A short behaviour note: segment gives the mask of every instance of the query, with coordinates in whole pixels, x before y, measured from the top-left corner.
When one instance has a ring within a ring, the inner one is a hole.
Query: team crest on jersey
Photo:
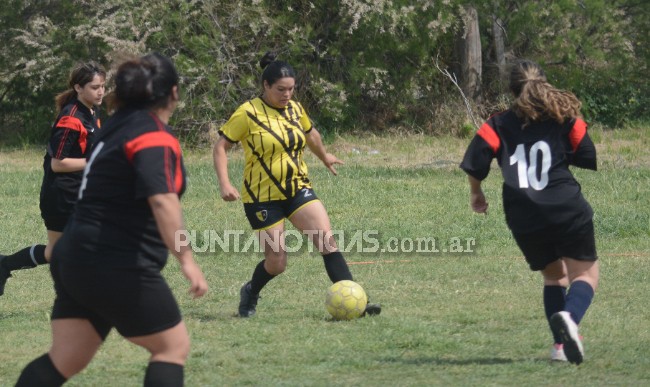
[[[267,210],[263,210],[256,212],[256,217],[257,215],[258,220],[262,221],[262,222],[266,220],[268,215]]]

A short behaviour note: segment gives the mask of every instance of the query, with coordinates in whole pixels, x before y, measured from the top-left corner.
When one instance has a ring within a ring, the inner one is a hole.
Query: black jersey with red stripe
[[[483,124],[470,144],[460,166],[465,172],[479,180],[486,178],[489,172],[492,159],[496,158],[504,179],[502,196],[507,224],[514,233],[524,234],[534,232],[547,227],[560,227],[567,233],[577,229],[593,218],[592,209],[581,193],[581,188],[569,169],[569,165],[596,170],[596,149],[587,132],[587,125],[582,119],[578,118],[560,124],[552,120],[531,123],[525,127],[523,122],[511,109],[495,115]]]
[[[93,137],[100,127],[98,115],[76,99],[63,107],[51,129],[51,133],[43,163],[44,174],[43,187],[54,187],[73,197],[77,195],[82,176],[82,171],[59,173],[52,171],[51,166],[52,159],[77,158],[85,158]]]
[[[63,261],[81,265],[88,264],[105,266],[162,268],[166,262],[168,251],[162,240],[148,200],[152,195],[168,193],[183,194],[186,184],[184,166],[179,142],[171,133],[171,129],[150,112],[142,110],[128,110],[122,109],[109,118],[101,133],[96,139],[87,163],[74,215],[64,231],[73,233],[77,244],[71,256],[60,257]]]

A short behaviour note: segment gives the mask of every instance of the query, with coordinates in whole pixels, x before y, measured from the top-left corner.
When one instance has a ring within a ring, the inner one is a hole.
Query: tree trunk
[[[498,68],[499,78],[499,86],[502,91],[507,88],[507,74],[505,54],[505,48],[504,37],[501,20],[494,15],[493,14],[493,19],[492,28],[494,43],[495,55],[496,63]]]
[[[459,40],[460,77],[460,85],[466,97],[476,100],[479,95],[481,82],[482,70],[482,60],[478,13],[474,7],[467,7],[463,18],[465,27],[462,35]]]

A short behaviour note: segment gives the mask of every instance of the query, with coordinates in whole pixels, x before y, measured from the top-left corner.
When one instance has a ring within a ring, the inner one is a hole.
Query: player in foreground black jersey
[[[227,167],[227,152],[236,142],[241,142],[245,153],[246,163],[241,197],[246,215],[252,228],[257,231],[265,258],[255,267],[251,280],[243,285],[240,291],[239,317],[252,317],[255,313],[260,291],[267,283],[286,269],[287,255],[284,245],[285,218],[289,220],[297,229],[308,235],[322,256],[328,276],[334,283],[343,280],[353,280],[349,268],[333,237],[328,213],[312,188],[303,154],[306,145],[333,174],[337,173],[334,165],[343,163],[332,154],[326,152],[319,133],[300,103],[292,100],[295,84],[295,72],[289,64],[275,59],[275,53],[268,53],[261,59],[263,91],[262,95],[241,105],[220,130],[220,136],[214,147],[214,164],[223,200],[234,201],[240,199],[240,193],[230,182]],[[379,314],[381,310],[380,304],[367,304],[366,314]]]
[[[69,89],[57,95],[55,101],[58,116],[52,127],[43,165],[44,175],[41,188],[40,199],[41,214],[47,230],[48,245],[37,244],[23,249],[11,255],[5,256],[0,255],[0,296],[4,293],[5,284],[11,271],[27,268],[32,268],[48,262],[54,245],[59,238],[73,210],[86,161],[86,156],[93,138],[100,127],[98,108],[104,96],[106,72],[101,65],[92,61],[76,65],[72,71],[68,81]]]
[[[496,158],[504,179],[502,195],[506,222],[532,270],[541,271],[544,279],[543,295],[545,310],[555,341],[551,359],[580,364],[583,360],[583,348],[578,326],[591,303],[599,278],[599,269],[595,244],[592,208],[582,195],[580,186],[569,170],[569,165],[596,170],[596,150],[587,132],[587,125],[580,117],[581,102],[572,94],[555,88],[549,84],[541,67],[534,62],[523,60],[513,64],[509,86],[516,99],[510,109],[494,116],[481,126],[468,148],[460,166],[468,174],[471,191],[471,207],[475,212],[486,213],[488,206],[480,182],[488,176],[492,159]]]
[[[17,381],[17,386],[59,386],[86,367],[113,327],[130,342],[146,348],[151,354],[144,381],[144,386],[183,386],[183,366],[190,350],[189,336],[173,294],[160,273],[166,262],[169,249],[178,260],[183,273],[190,283],[190,292],[195,298],[204,295],[208,286],[189,246],[175,248],[174,243],[175,233],[184,228],[179,199],[185,188],[185,174],[180,146],[167,124],[179,100],[178,76],[172,62],[158,53],[124,62],[116,73],[114,100],[108,103],[117,109],[95,141],[84,175],[75,211],[53,251],[51,268],[56,294],[51,318],[53,341],[50,351],[28,364]]]

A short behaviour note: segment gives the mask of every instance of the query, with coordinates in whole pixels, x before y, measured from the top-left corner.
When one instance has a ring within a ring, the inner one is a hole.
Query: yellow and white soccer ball
[[[362,316],[365,310],[367,303],[367,296],[364,290],[358,283],[348,280],[342,280],[330,286],[327,292],[326,299],[326,304],[327,310],[335,320],[350,320]]]

